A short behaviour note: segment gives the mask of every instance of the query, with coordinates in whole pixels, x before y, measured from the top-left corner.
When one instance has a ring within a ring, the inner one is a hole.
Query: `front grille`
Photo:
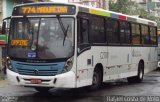
[[[33,69],[23,69],[17,68],[18,73],[22,75],[27,75],[40,76],[54,76],[54,75],[58,74],[58,70],[47,70]]]

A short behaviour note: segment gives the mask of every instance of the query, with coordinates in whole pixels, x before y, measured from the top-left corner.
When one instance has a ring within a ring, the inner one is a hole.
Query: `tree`
[[[150,16],[150,13],[145,10],[142,6],[133,1],[129,0],[117,0],[117,2],[113,2],[110,0],[109,3],[109,10],[113,11],[118,12],[129,15],[138,15],[146,19],[157,21],[157,18],[153,16]]]
[[[114,3],[114,2],[110,0],[109,3],[109,10],[122,13],[124,14],[128,14],[129,10],[128,7],[129,9],[129,1],[127,0],[116,0],[118,1]]]

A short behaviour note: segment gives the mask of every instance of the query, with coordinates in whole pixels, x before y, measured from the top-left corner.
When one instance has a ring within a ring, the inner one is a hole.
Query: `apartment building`
[[[68,0],[68,2],[72,3],[76,3],[88,6],[99,8],[107,9],[108,11],[109,7],[108,5],[109,1],[110,0]]]

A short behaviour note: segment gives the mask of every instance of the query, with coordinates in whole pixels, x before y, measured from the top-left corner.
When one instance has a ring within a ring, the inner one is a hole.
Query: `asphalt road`
[[[123,102],[121,101],[130,102],[140,102],[138,101],[145,102],[160,102],[160,70],[156,70],[145,75],[142,83],[130,84],[128,83],[126,79],[124,79],[113,81],[105,82],[102,87],[101,89],[94,91],[89,91],[85,89],[87,88],[69,89],[51,89],[49,93],[45,93],[43,94],[38,92],[32,88],[25,87],[15,86],[8,85],[7,81],[1,80],[0,81],[0,102],[116,102]]]

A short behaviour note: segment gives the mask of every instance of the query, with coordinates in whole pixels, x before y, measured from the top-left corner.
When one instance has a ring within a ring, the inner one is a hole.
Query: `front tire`
[[[144,74],[144,65],[141,61],[138,66],[138,72],[137,76],[129,77],[127,79],[129,83],[138,83],[142,82]]]

